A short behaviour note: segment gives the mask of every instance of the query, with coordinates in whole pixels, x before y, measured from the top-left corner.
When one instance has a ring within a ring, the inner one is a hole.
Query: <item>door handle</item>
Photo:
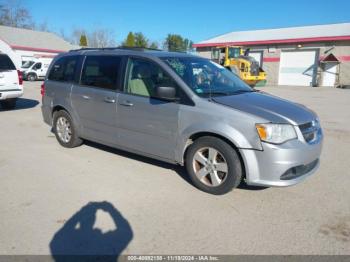
[[[129,107],[134,106],[132,105],[134,104],[129,101],[123,101],[125,102],[121,102],[120,105]]]
[[[109,103],[115,103],[116,100],[113,98],[109,97],[105,97],[104,100],[104,102]]]
[[[90,96],[84,95],[82,95],[82,98],[86,100],[90,100]]]

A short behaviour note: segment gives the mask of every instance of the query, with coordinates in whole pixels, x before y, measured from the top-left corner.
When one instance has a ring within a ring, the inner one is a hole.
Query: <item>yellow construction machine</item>
[[[216,47],[212,49],[212,61],[213,61],[227,68],[239,76],[244,82],[253,87],[259,82],[266,80],[266,74],[257,61],[253,57],[249,56],[249,49],[245,50],[241,47],[237,46],[222,46],[220,47]]]

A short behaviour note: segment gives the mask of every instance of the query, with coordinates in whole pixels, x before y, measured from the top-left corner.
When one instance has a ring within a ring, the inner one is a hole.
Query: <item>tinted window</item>
[[[93,86],[108,89],[116,89],[116,84],[118,79],[119,73],[119,68],[121,60],[121,57],[113,56],[88,56],[85,61],[82,74],[81,80],[81,84],[84,85]]]
[[[126,80],[125,91],[126,93],[144,96],[149,97],[156,97],[156,88],[161,86],[166,87],[174,87],[178,89],[176,84],[174,80],[158,65],[152,62],[140,59],[130,59],[128,65],[128,75]]]
[[[70,82],[74,81],[75,77],[75,73],[77,69],[78,60],[78,56],[69,56],[67,57],[63,57],[57,60],[53,66],[51,70],[48,78],[49,80],[66,82]]]
[[[0,55],[0,70],[16,70],[16,68],[14,64],[11,60],[7,55]]]
[[[37,69],[41,69],[42,65],[42,63],[37,63],[36,65],[35,63],[34,69],[39,70]]]

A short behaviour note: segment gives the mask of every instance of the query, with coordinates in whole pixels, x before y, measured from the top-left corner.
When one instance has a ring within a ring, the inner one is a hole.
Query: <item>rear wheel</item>
[[[0,104],[3,109],[10,110],[15,108],[16,106],[17,98],[11,98],[13,99],[8,99],[1,101],[0,100]]]
[[[240,184],[242,177],[242,167],[240,159],[235,149],[224,141],[218,138],[206,136],[195,140],[188,150],[186,156],[186,169],[194,185],[201,190],[211,194],[219,195],[227,193]]]
[[[36,81],[37,80],[37,76],[34,74],[30,74],[27,76],[27,80],[30,81]]]
[[[78,146],[82,144],[83,141],[77,135],[75,126],[71,117],[66,111],[62,110],[57,112],[54,115],[53,128],[56,138],[60,144],[64,147],[69,148],[73,148]]]

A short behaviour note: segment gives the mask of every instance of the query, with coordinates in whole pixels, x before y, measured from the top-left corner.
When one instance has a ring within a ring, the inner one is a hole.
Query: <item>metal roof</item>
[[[60,52],[67,51],[76,47],[72,45],[66,41],[55,34],[50,32],[45,32],[37,31],[26,29],[4,26],[0,26],[0,39],[4,41],[14,49],[37,51],[56,53]]]
[[[257,45],[262,44],[285,43],[306,42],[329,41],[350,40],[350,23],[341,23],[337,24],[318,25],[310,26],[292,27],[286,28],[272,29],[248,31],[238,31],[225,34],[194,44],[194,47],[199,47],[223,45],[231,44],[234,45]]]

